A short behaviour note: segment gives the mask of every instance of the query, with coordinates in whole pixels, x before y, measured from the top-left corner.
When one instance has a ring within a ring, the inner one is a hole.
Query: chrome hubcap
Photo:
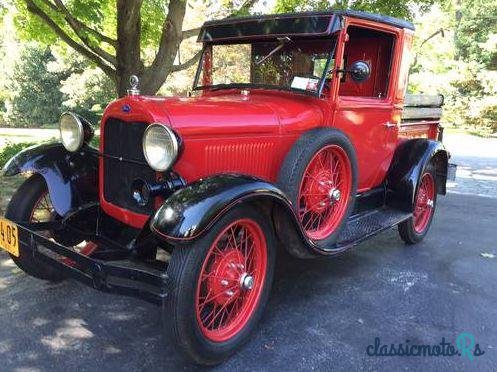
[[[247,274],[248,273],[244,273],[241,277],[240,282],[240,287],[244,290],[250,290],[252,289],[254,284],[254,280],[252,276]]]
[[[329,192],[329,198],[333,201],[339,201],[341,197],[341,193],[339,189],[331,189]]]

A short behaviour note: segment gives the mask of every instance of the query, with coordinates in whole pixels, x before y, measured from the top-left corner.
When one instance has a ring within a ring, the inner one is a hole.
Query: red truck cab
[[[401,238],[410,245],[419,242],[428,232],[436,205],[437,194],[445,194],[449,155],[440,142],[442,96],[406,96],[414,27],[411,23],[390,17],[355,11],[321,12],[233,18],[204,23],[197,40],[204,45],[193,85],[193,97],[153,97],[139,95],[139,77],[132,76],[130,93],[107,106],[101,124],[100,149],[87,145],[93,134],[91,125],[80,116],[68,112],[61,117],[61,144],[43,145],[18,154],[4,167],[7,175],[30,171],[34,173],[13,197],[4,221],[15,238],[3,245],[23,271],[43,279],[58,280],[69,275],[100,290],[135,296],[162,305],[166,322],[176,344],[196,362],[210,365],[222,361],[244,343],[260,317],[270,292],[277,244],[299,258],[333,256],[392,226],[398,226]],[[126,259],[127,265],[114,263]]]

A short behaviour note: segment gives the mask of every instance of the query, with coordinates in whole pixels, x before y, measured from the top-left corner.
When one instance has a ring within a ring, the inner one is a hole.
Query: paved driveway
[[[461,162],[468,173],[454,184],[449,195],[441,198],[431,231],[424,242],[414,247],[405,246],[394,230],[388,231],[338,258],[301,261],[283,256],[278,263],[276,280],[266,314],[255,337],[235,356],[217,369],[221,371],[242,370],[421,370],[494,370],[497,363],[497,257],[497,206],[497,157],[479,156],[479,146],[467,154],[452,144],[451,139],[446,140],[456,162]],[[2,252],[0,259],[0,370],[153,370],[187,370],[193,368],[175,352],[160,333],[160,317],[157,307],[132,299],[102,294],[71,281],[55,285],[41,282],[21,274]],[[383,343],[439,344],[443,339],[454,343],[460,332],[471,332],[486,353],[472,361],[459,357],[369,357],[365,349],[378,336]],[[465,195],[474,189],[470,185],[484,180],[476,195]],[[496,143],[487,150],[497,149]]]
[[[448,134],[443,141],[453,156],[451,162],[458,164],[457,178],[456,182],[449,183],[449,191],[458,193],[476,195],[491,197],[497,197],[497,138],[482,138],[460,134]]]

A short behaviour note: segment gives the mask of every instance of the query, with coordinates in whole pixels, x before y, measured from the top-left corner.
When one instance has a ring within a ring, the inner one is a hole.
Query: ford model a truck
[[[54,281],[70,277],[102,291],[139,297],[162,306],[164,322],[174,343],[199,364],[216,364],[231,354],[248,338],[262,314],[270,292],[278,244],[297,257],[333,256],[394,225],[408,245],[421,241],[430,229],[438,194],[445,194],[449,155],[441,143],[441,96],[405,96],[413,34],[413,24],[398,19],[360,12],[347,11],[277,15],[229,19],[204,23],[198,38],[204,49],[194,81],[195,96],[184,99],[140,96],[137,77],[132,77],[130,93],[107,106],[101,122],[99,150],[88,145],[94,130],[84,118],[72,113],[63,114],[60,121],[61,142],[29,148],[10,160],[3,171],[8,176],[27,172],[31,174],[14,195],[1,222],[0,244],[23,271],[37,278]]]

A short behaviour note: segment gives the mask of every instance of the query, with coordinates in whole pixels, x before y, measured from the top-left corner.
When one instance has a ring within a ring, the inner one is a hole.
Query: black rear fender
[[[22,151],[9,160],[3,168],[4,176],[13,176],[20,173],[38,173],[45,179],[53,206],[58,214],[63,216],[70,211],[89,202],[98,201],[98,157],[87,148],[75,153],[70,153],[59,143],[50,143],[31,147]]]
[[[412,213],[416,189],[421,176],[430,163],[434,165],[437,179],[437,192],[442,195],[446,195],[446,186],[449,154],[441,142],[427,139],[413,139],[405,142],[398,146],[395,153],[389,170],[387,176],[387,205]]]

